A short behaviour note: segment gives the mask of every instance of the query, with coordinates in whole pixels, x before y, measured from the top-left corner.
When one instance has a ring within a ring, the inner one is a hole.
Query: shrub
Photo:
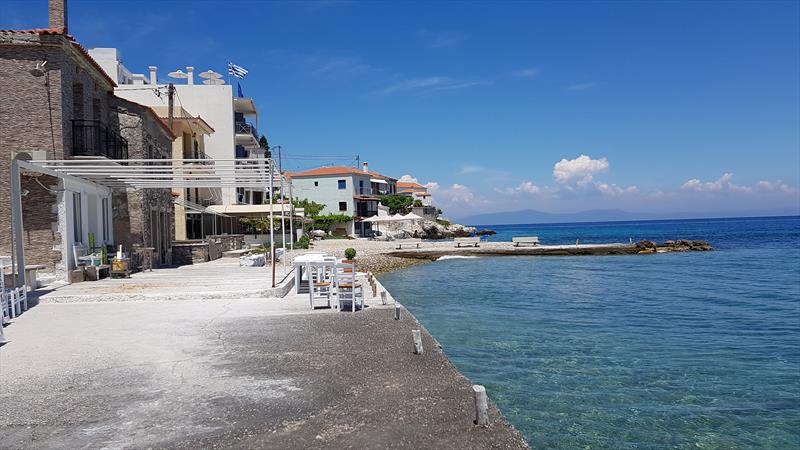
[[[304,249],[308,249],[310,245],[310,240],[309,236],[304,234],[298,241],[296,247],[297,248]]]
[[[353,260],[356,256],[356,250],[353,248],[347,248],[344,253],[345,253],[345,258],[348,260]]]

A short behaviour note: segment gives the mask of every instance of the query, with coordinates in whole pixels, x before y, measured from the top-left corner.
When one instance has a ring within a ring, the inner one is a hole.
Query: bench
[[[538,236],[532,236],[528,237],[512,237],[512,241],[515,247],[517,247],[521,245],[522,244],[531,244],[535,246],[539,244],[539,240]]]
[[[415,245],[417,249],[418,248],[419,248],[422,241],[421,239],[405,239],[397,242],[397,246],[396,249],[398,250],[402,249],[403,245],[409,246],[410,245]]]
[[[480,242],[480,238],[478,237],[464,237],[462,238],[455,238],[454,241],[456,247],[461,247],[462,244],[466,245],[470,245],[476,247],[478,247]]]

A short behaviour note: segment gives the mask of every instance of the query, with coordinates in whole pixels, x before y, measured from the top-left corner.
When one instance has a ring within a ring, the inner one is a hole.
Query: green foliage
[[[266,136],[262,134],[259,140],[259,146],[265,150],[265,157],[267,158],[271,158],[271,153],[269,145]]]
[[[436,219],[436,222],[441,225],[445,227],[449,227],[451,224],[451,222],[447,220],[443,219]]]
[[[314,202],[307,199],[298,199],[293,201],[294,207],[297,208],[304,208],[305,213],[306,217],[312,218],[316,217],[326,206],[323,204]]]
[[[314,222],[310,226],[311,229],[316,230],[323,230],[327,231],[333,223],[344,223],[352,221],[352,217],[345,214],[332,214],[319,216],[314,217]]]
[[[308,249],[310,245],[310,240],[309,236],[304,234],[297,242],[295,246],[295,248],[304,249]]]
[[[413,201],[413,206],[416,207],[422,207],[424,206],[421,200],[417,199]]]
[[[347,248],[344,253],[347,260],[353,260],[356,256],[356,250],[353,248]]]
[[[397,195],[386,195],[381,197],[380,202],[383,205],[389,207],[389,214],[406,214],[410,212],[410,208],[413,203],[413,199],[409,196]]]
[[[250,233],[254,234],[258,234],[267,232],[271,229],[275,230],[280,228],[280,218],[275,219],[274,218],[271,225],[269,217],[244,217],[239,219],[240,224]]]

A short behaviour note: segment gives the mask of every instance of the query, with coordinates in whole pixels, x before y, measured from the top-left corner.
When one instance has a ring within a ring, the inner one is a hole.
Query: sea
[[[775,217],[528,225],[477,225],[498,232],[487,240],[508,241],[514,236],[538,236],[543,244],[627,242],[631,240],[704,239],[716,248],[710,252],[607,256],[488,257],[447,259],[386,274],[379,278],[395,298],[405,305],[441,344],[448,358],[474,383],[484,385],[490,397],[534,448],[579,449],[611,448],[616,449],[800,449],[800,217]]]

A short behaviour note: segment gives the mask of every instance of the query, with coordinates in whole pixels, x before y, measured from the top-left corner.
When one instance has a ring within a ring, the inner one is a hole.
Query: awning
[[[274,216],[276,214],[281,215],[281,204],[232,204],[228,205],[210,205],[206,209],[215,213],[233,215],[268,215],[271,210]],[[287,217],[290,215],[291,205],[285,203],[283,212]],[[304,217],[304,212],[302,208],[295,208],[295,217]]]
[[[371,178],[370,181],[371,183],[384,184],[388,184],[388,182],[386,180],[374,178]]]

